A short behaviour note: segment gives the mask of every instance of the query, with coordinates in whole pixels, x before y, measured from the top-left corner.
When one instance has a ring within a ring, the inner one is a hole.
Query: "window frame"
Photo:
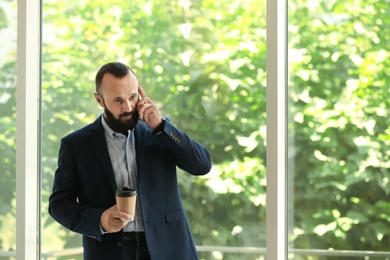
[[[267,69],[267,81],[266,104],[267,126],[266,165],[267,177],[266,226],[266,259],[287,259],[288,248],[287,237],[287,187],[286,175],[287,175],[286,161],[287,145],[287,117],[286,109],[287,91],[287,24],[287,0],[267,0],[267,8],[266,12],[267,16],[267,55],[266,59]]]
[[[40,102],[39,98],[40,86],[40,74],[41,18],[41,4],[40,0],[17,0],[17,80],[16,95],[17,99],[16,142],[16,259],[40,259],[40,248],[39,243],[40,235],[39,221],[40,223],[39,168],[39,131],[40,127],[39,118],[39,110]]]

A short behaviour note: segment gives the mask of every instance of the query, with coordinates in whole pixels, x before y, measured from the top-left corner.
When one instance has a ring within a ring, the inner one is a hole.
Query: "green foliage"
[[[11,61],[2,65],[0,72],[0,130],[0,148],[1,154],[0,161],[1,169],[0,188],[1,192],[0,205],[0,215],[5,214],[11,211],[11,201],[14,196],[15,185],[15,172],[16,160],[15,156],[16,146],[16,113],[15,115],[16,107],[15,91],[16,77],[16,65],[15,61]]]
[[[390,9],[388,3],[376,1],[329,1],[320,3],[306,1],[295,4],[290,14],[291,58],[290,113],[290,143],[294,152],[290,157],[291,170],[294,174],[294,229],[292,233],[294,246],[301,248],[325,248],[388,251],[390,238],[389,217],[389,202],[385,199],[390,195],[389,180],[389,111],[390,77],[389,62],[390,52],[386,50],[389,40]],[[302,16],[310,18],[299,20]]]

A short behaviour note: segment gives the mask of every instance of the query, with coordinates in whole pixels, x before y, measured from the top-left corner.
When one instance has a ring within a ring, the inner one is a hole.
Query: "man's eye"
[[[118,100],[115,100],[115,102],[120,104],[122,101],[120,99],[116,99]]]

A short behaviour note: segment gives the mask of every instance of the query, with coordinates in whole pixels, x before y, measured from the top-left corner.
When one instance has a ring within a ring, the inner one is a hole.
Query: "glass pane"
[[[390,204],[389,200],[390,136],[389,116],[390,94],[389,44],[390,38],[390,8],[388,1],[311,1],[289,0],[289,58],[291,81],[289,87],[289,166],[288,170],[290,192],[289,201],[289,240],[292,259],[367,259],[361,251],[390,252]],[[359,251],[357,256],[348,251],[344,254],[340,250]],[[312,249],[325,251],[316,252]]]
[[[179,171],[179,184],[184,206],[194,239],[202,259],[259,259],[261,248],[265,247],[265,48],[265,0],[241,1],[122,1],[114,4],[106,1],[77,1],[51,0],[44,1],[43,56],[43,214],[43,240],[42,251],[46,253],[81,246],[80,236],[61,227],[47,213],[47,203],[51,190],[61,137],[91,122],[102,112],[93,97],[95,73],[104,63],[115,60],[123,61],[134,69],[141,84],[153,100],[157,101],[162,113],[183,131],[209,149],[213,162],[213,171],[204,177],[194,177]],[[254,254],[252,247],[259,248]]]
[[[0,234],[0,259],[14,259],[14,253],[16,249],[16,192],[16,133],[16,101],[15,97],[16,91],[16,43],[17,29],[16,18],[17,14],[16,1],[2,1],[0,4],[0,37],[1,41],[0,56],[0,155],[1,153],[0,162]]]

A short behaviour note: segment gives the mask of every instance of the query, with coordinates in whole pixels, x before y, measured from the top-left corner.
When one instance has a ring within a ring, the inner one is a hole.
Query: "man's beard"
[[[106,120],[108,125],[116,132],[121,133],[127,135],[129,129],[130,130],[131,130],[135,128],[138,122],[139,116],[137,111],[131,112],[126,112],[121,114],[117,120],[105,104],[104,106],[104,112],[106,116]],[[123,117],[131,115],[131,118],[126,120],[122,119]]]

